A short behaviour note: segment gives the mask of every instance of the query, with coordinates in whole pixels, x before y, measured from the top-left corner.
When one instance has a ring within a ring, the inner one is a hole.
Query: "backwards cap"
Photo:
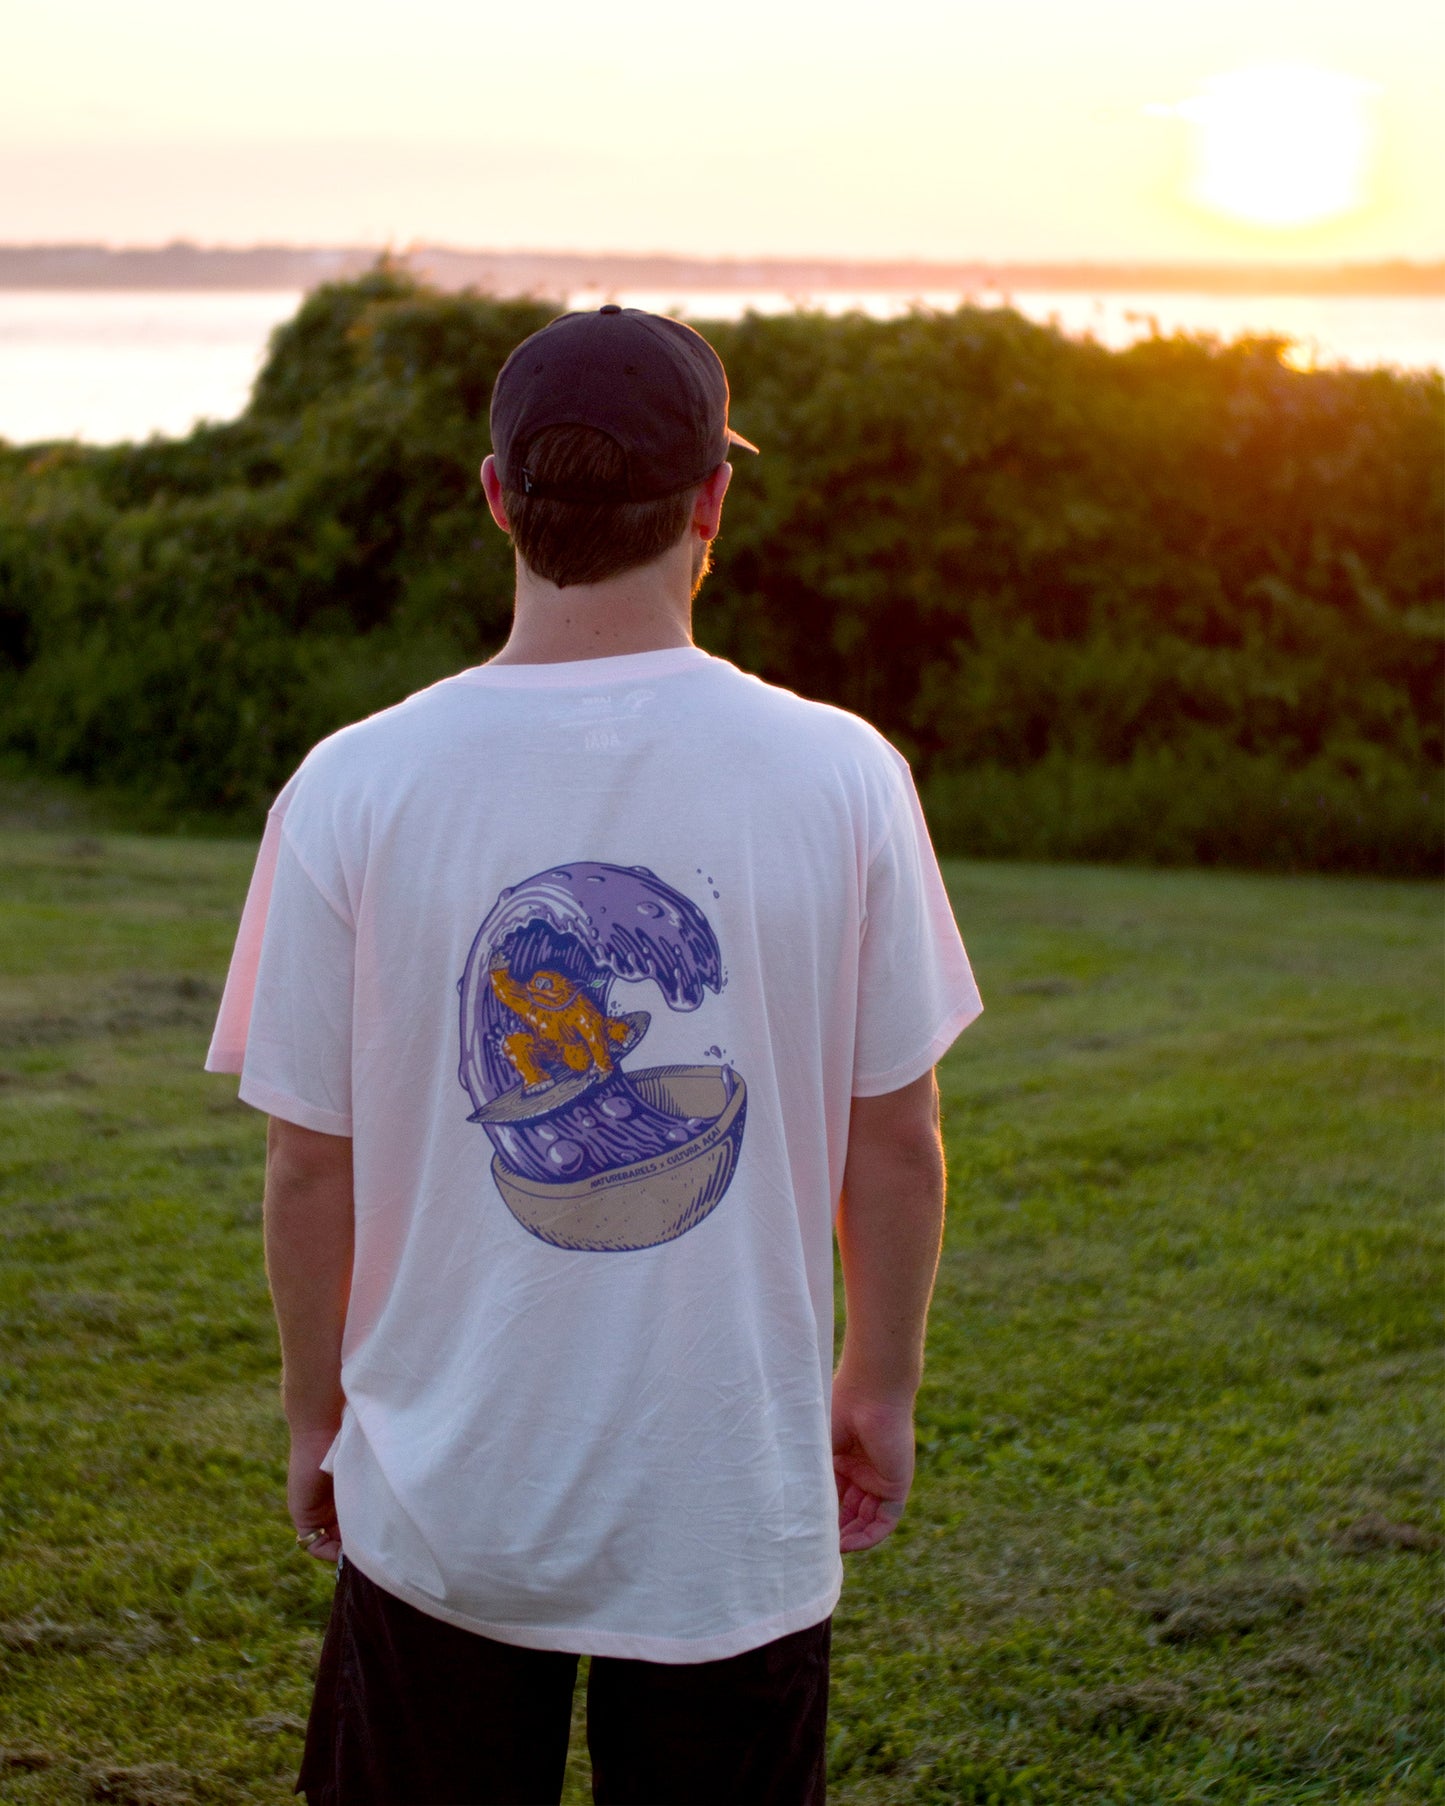
[[[514,348],[498,376],[491,399],[490,420],[493,450],[504,488],[549,499],[595,502],[650,501],[700,485],[735,448],[757,453],[757,447],[727,426],[729,391],[723,363],[702,335],[680,321],[611,303],[597,311],[564,313]],[[587,426],[606,434],[625,455],[626,476],[613,484],[551,484],[540,481],[527,466],[528,448],[539,431],[561,425]]]

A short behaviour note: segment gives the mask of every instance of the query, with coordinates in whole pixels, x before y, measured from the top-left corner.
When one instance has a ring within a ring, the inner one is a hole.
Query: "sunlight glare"
[[[1200,94],[1165,110],[1192,123],[1196,134],[1196,165],[1192,195],[1204,207],[1257,225],[1283,227],[1311,225],[1348,211],[1359,203],[1369,148],[1368,84],[1340,73],[1302,65],[1275,65],[1246,68],[1209,79]]]

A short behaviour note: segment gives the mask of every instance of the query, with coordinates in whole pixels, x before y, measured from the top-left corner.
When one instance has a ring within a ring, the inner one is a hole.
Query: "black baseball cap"
[[[757,447],[727,426],[729,388],[721,359],[700,333],[678,320],[609,303],[597,311],[564,313],[514,348],[497,377],[489,409],[493,450],[504,488],[549,499],[588,501],[648,501],[674,494],[702,483],[735,448],[757,453]],[[559,425],[586,425],[608,435],[626,455],[626,479],[610,486],[582,486],[540,483],[526,467],[527,449],[538,431]]]

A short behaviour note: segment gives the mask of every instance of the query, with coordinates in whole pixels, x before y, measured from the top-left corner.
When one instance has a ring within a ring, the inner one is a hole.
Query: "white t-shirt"
[[[820,1621],[835,1605],[842,1578],[828,1420],[833,1341],[832,1228],[843,1176],[851,1097],[889,1093],[923,1076],[981,1007],[904,760],[863,720],[768,685],[693,647],[572,663],[472,668],[331,737],[312,751],[270,811],[207,1066],[240,1075],[243,1100],[295,1124],[354,1139],[355,1256],[343,1345],[344,1422],[328,1457],[346,1557],[385,1589],[436,1617],[512,1644],[667,1662],[718,1660]]]

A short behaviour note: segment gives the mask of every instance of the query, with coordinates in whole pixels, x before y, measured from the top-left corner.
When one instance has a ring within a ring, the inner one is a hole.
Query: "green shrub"
[[[941,840],[960,851],[1409,872],[1436,869],[1441,855],[1442,704],[1440,378],[1378,371],[1294,372],[1269,339],[1224,346],[1178,336],[1113,354],[997,309],[881,320],[797,314],[710,325],[732,377],[735,421],[764,451],[739,470],[697,630],[704,644],[772,680],[866,714],[915,760]],[[477,485],[491,384],[510,348],[552,313],[544,303],[432,294],[385,265],[357,281],[320,288],[276,334],[246,415],[182,439],[119,447],[0,448],[0,745],[45,770],[130,788],[176,807],[257,811],[316,737],[498,647],[510,615],[511,553],[486,516]]]
[[[1378,762],[1369,770],[1320,759],[1293,770],[1277,757],[1248,755],[1219,741],[1137,752],[1127,763],[1102,764],[1055,752],[1020,770],[985,762],[965,772],[937,775],[924,784],[923,801],[939,849],[953,855],[1235,867],[1295,871],[1344,869],[1388,875],[1434,876],[1441,868],[1445,794],[1441,773]]]

